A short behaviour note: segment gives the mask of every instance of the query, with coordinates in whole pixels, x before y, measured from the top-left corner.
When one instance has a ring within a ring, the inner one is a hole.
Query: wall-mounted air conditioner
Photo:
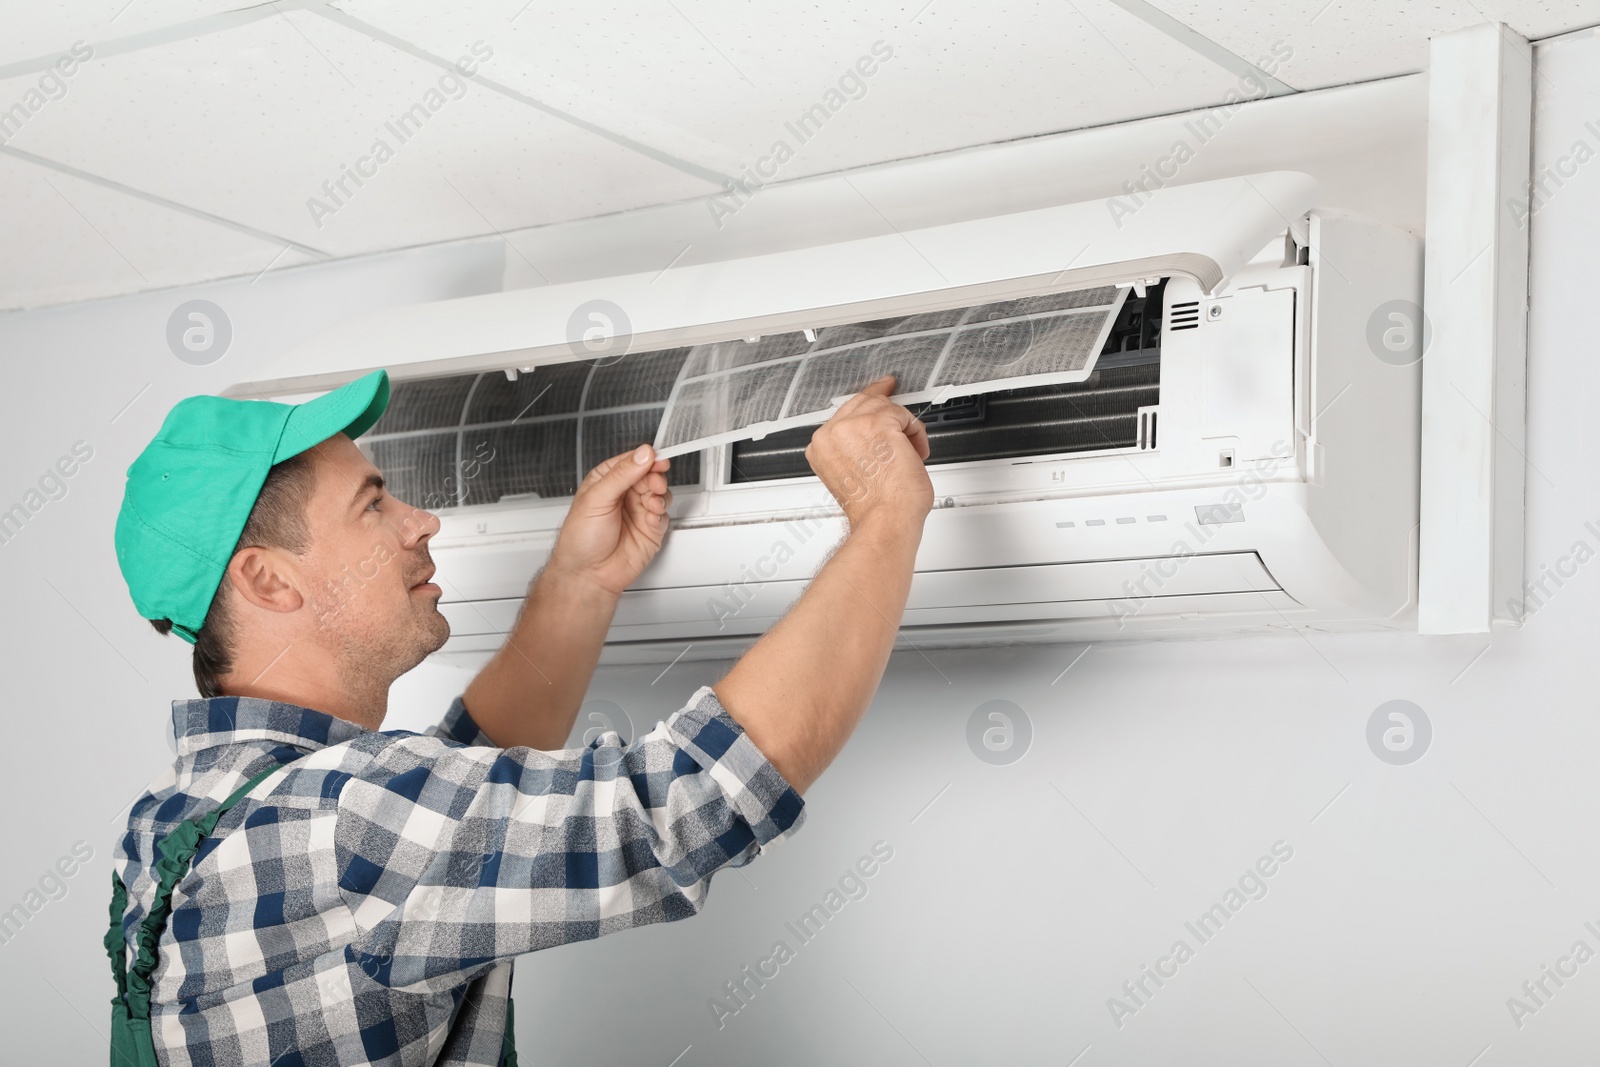
[[[498,647],[547,553],[579,477],[597,461],[648,440],[673,453],[673,529],[660,556],[621,601],[605,656],[613,662],[732,654],[781,617],[843,531],[841,516],[804,462],[804,444],[835,398],[888,371],[929,426],[936,507],[928,518],[902,634],[917,646],[1280,630],[1401,628],[1414,605],[1419,415],[1419,372],[1386,341],[1407,323],[1383,312],[1420,303],[1421,247],[1405,232],[1315,209],[1315,184],[1305,175],[1275,172],[670,270],[467,298],[361,316],[312,339],[235,395],[298,396],[384,365],[395,381],[390,411],[361,441],[400,498],[437,510],[444,524],[433,546],[453,635],[439,657],[475,663]],[[623,337],[607,340],[603,326],[623,320]]]

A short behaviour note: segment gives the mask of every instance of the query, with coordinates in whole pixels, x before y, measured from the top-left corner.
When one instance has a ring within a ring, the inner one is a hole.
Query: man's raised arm
[[[924,463],[930,451],[925,426],[905,408],[888,400],[894,378],[883,378],[848,401],[814,435],[806,453],[808,462],[844,509],[850,533],[794,606],[714,688],[720,702],[791,786],[803,793],[838,753],[864,713],[879,684],[907,601],[916,553],[934,494]]]
[[[658,552],[666,531],[671,494],[665,475],[670,461],[656,458],[647,444],[604,462],[589,473],[578,489],[546,566],[532,583],[516,623],[505,644],[467,687],[462,700],[473,720],[498,747],[564,748],[589,683],[621,594]]]

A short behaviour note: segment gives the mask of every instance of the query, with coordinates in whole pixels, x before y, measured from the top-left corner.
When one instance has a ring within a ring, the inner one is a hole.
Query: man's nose
[[[422,508],[413,507],[402,523],[402,546],[408,548],[418,545],[438,532],[440,528],[440,521],[436,515]]]

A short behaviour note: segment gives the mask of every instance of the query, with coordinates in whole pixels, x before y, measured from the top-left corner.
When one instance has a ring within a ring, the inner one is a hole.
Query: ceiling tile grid
[[[0,154],[0,204],[4,204],[4,240],[0,242],[0,311],[205,282],[221,275],[249,274],[306,263],[309,257],[225,227],[132,197],[110,188]]]
[[[287,11],[279,17],[85,64],[66,94],[32,117],[8,145],[246,225],[274,237],[331,255],[350,255],[576,218],[704,194],[715,187],[477,85],[455,71],[444,70],[307,12]],[[479,71],[493,69],[494,48],[465,39],[449,50],[448,59],[476,59]],[[19,96],[31,80],[26,76],[0,83],[0,100]]]
[[[530,96],[657,146],[667,146],[728,176],[788,179],[978,144],[1120,121],[1220,102],[1238,79],[1107,0],[1042,5],[1026,0],[1002,0],[967,9],[935,3],[924,8],[883,0],[830,11],[815,7],[778,10],[723,2],[682,2],[620,14],[587,7],[535,8],[509,19],[504,6],[473,2],[445,11],[359,0],[340,0],[340,11],[436,52],[464,30],[493,41],[505,60],[492,75]]]
[[[1358,0],[1069,0],[1045,5],[1027,0],[883,0],[774,7],[724,0],[651,0],[622,8],[469,0],[448,9],[411,0],[275,0],[92,0],[31,5],[8,13],[0,53],[0,206],[0,310],[252,273],[263,254],[277,266],[538,228],[696,199],[738,210],[758,186],[1207,107],[1259,93],[1246,79],[1257,62],[1269,65],[1274,95],[1424,70],[1430,36],[1492,18],[1535,40],[1600,22],[1600,0],[1432,0],[1427,5]],[[462,56],[477,65],[470,79],[450,68]],[[54,73],[77,48],[70,75]]]

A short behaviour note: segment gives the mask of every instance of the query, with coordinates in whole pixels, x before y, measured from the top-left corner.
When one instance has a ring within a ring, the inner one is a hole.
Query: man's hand
[[[899,528],[920,528],[933,503],[933,488],[924,464],[931,451],[925,425],[904,407],[889,400],[896,380],[891,374],[868,385],[842,405],[814,434],[805,452],[808,463],[843,508],[853,532],[881,519]]]
[[[547,571],[591,581],[607,592],[618,596],[639,576],[661,547],[668,525],[667,513],[672,497],[665,475],[671,461],[656,458],[650,445],[642,445],[633,451],[606,460],[591,470],[577,490],[549,560]]]

